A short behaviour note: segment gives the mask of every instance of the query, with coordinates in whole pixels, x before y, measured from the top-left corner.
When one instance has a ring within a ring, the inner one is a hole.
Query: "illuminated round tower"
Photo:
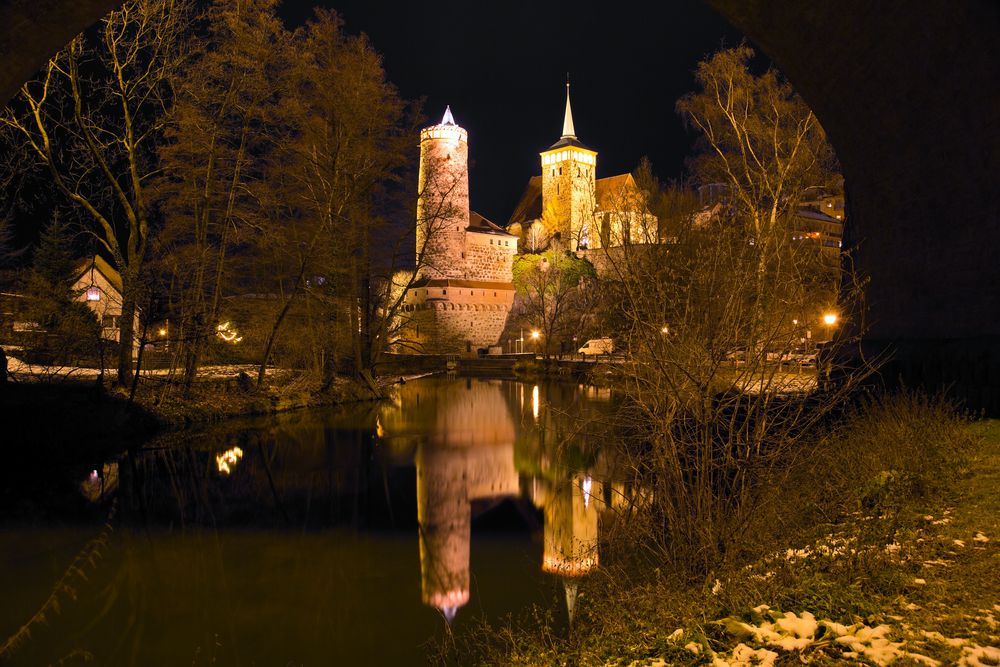
[[[421,277],[431,279],[463,279],[465,271],[464,253],[466,231],[470,221],[468,163],[468,135],[466,130],[456,124],[448,106],[440,123],[423,129],[420,134],[420,157],[417,210],[416,256]]]

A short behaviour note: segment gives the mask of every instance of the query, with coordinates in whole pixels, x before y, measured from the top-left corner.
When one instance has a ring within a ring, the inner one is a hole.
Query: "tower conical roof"
[[[566,102],[562,134],[561,138],[576,138],[572,114],[570,98],[570,84],[567,80],[566,87]]]
[[[440,125],[457,125],[450,109],[450,105],[447,105]]]
[[[566,101],[562,134],[559,140],[547,150],[566,147],[577,147],[591,150],[576,138],[570,99],[570,85],[567,78],[566,89]]]

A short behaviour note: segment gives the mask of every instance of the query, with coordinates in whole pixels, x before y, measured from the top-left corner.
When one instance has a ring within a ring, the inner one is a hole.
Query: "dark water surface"
[[[74,503],[64,502],[66,511],[9,520],[0,529],[0,642],[13,635],[41,609],[5,657],[8,664],[219,665],[408,665],[426,662],[429,643],[449,632],[464,633],[481,618],[496,620],[537,603],[557,609],[564,619],[574,603],[575,580],[598,567],[597,535],[605,509],[632,497],[598,444],[605,439],[613,406],[609,391],[567,384],[541,385],[451,377],[422,379],[399,387],[391,400],[347,409],[301,412],[151,440],[133,461],[124,455],[77,474]]]

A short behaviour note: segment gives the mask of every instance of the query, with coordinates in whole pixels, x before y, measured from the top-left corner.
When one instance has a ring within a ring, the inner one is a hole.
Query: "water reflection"
[[[599,451],[594,444],[607,420],[579,405],[580,393],[589,394],[592,402],[610,402],[610,389],[549,386],[550,400],[543,401],[540,385],[530,386],[530,422],[514,419],[527,411],[525,385],[469,379],[448,384],[418,383],[403,386],[390,404],[384,407],[378,420],[387,443],[398,455],[413,449],[416,467],[422,601],[440,610],[450,622],[469,599],[471,533],[474,501],[520,497],[523,480],[529,501],[543,514],[543,549],[541,569],[565,580],[569,615],[574,613],[577,579],[599,567],[599,516],[604,510],[603,485],[592,476]]]
[[[126,620],[136,618],[140,626],[161,628],[162,642],[135,639],[145,657],[169,654],[177,663],[192,662],[183,645],[204,646],[222,636],[267,664],[341,662],[353,664],[415,664],[429,635],[443,631],[442,615],[460,630],[464,619],[480,614],[495,618],[564,594],[570,619],[576,606],[577,583],[601,565],[599,533],[614,513],[642,499],[601,446],[611,434],[614,403],[610,390],[577,385],[437,378],[403,384],[390,400],[339,411],[294,413],[152,442],[135,458],[87,472],[79,484],[81,495],[98,504],[118,484],[121,515],[142,537],[126,549],[128,569],[112,576],[126,579],[142,593],[119,596],[104,641]],[[265,641],[276,632],[275,619],[281,619],[280,631],[296,641]],[[157,601],[139,611],[129,606],[132,597]]]

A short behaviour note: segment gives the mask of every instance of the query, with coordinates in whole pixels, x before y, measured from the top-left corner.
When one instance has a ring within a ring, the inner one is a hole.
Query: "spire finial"
[[[569,74],[567,71],[566,94],[566,104],[562,134],[562,138],[576,138],[572,115],[570,100],[570,89]]]
[[[453,117],[452,113],[450,109],[450,105],[447,105],[440,125],[457,125]]]

